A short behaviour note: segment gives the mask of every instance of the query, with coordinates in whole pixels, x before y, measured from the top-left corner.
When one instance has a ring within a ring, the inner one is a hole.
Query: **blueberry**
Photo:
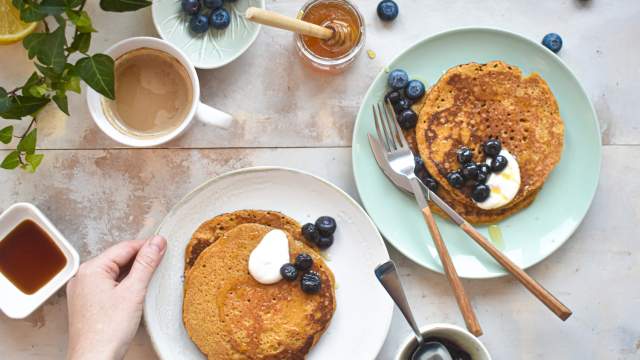
[[[476,183],[481,184],[486,184],[486,183],[488,179],[488,175],[482,172],[478,171],[478,174],[477,174],[475,179]]]
[[[402,98],[402,94],[398,91],[395,90],[390,92],[385,95],[385,101],[388,101],[393,105],[397,104]]]
[[[405,90],[406,97],[412,100],[416,100],[420,98],[424,95],[425,91],[425,87],[423,83],[421,81],[417,80],[413,80],[409,81]]]
[[[295,266],[297,270],[304,271],[308,270],[312,267],[313,263],[313,261],[312,257],[308,254],[304,253],[301,253],[296,256],[294,266]]]
[[[446,177],[451,186],[455,188],[461,188],[464,184],[464,179],[460,173],[459,171],[455,171],[448,173]]]
[[[494,157],[498,155],[502,149],[501,141],[498,139],[490,139],[485,142],[483,149],[484,147],[484,153],[489,157]]]
[[[487,185],[483,184],[479,184],[475,186],[476,187],[472,190],[471,195],[472,199],[476,202],[484,202],[489,197],[490,193],[490,189]]]
[[[461,170],[461,174],[465,181],[466,180],[472,180],[476,179],[478,172],[478,168],[476,164],[472,162],[463,165]]]
[[[316,244],[320,236],[320,235],[317,228],[316,228],[315,224],[311,223],[304,224],[301,231],[304,238],[308,241],[312,243]]]
[[[218,8],[211,13],[210,18],[211,26],[216,29],[221,30],[227,28],[230,23],[231,19],[229,14],[227,10],[223,8]]]
[[[324,249],[328,248],[333,244],[334,240],[334,239],[333,235],[329,235],[327,236],[321,235],[318,240],[316,244],[320,249]]]
[[[424,171],[424,162],[422,158],[418,155],[414,155],[414,161],[416,170],[417,169],[423,169]]]
[[[289,263],[283,265],[280,269],[280,273],[284,279],[288,281],[292,281],[296,279],[298,274],[297,270],[294,265],[293,265]]]
[[[491,170],[494,172],[500,172],[505,169],[508,163],[508,162],[507,158],[501,155],[497,155],[491,162]]]
[[[203,2],[205,7],[209,8],[210,9],[215,9],[219,8],[223,6],[223,0],[204,0]]]
[[[405,110],[410,109],[411,105],[411,101],[404,97],[399,100],[393,105],[396,114],[398,114]]]
[[[409,77],[406,71],[399,69],[395,69],[389,73],[388,78],[388,86],[394,90],[398,90],[402,89],[406,87],[409,81]]]
[[[481,174],[481,173],[487,176],[487,177],[490,175],[491,171],[491,169],[489,165],[485,163],[478,163],[477,165],[478,169],[478,173]]]
[[[377,9],[377,13],[380,19],[384,21],[391,21],[395,19],[398,15],[399,11],[399,7],[394,1],[390,0],[383,0],[378,4]]]
[[[301,289],[306,293],[313,294],[319,292],[321,288],[321,282],[320,275],[315,272],[311,271],[304,274],[301,279]]]
[[[337,225],[335,219],[329,216],[321,216],[316,220],[315,225],[321,235],[327,236],[331,235],[336,231]]]
[[[200,9],[200,2],[197,0],[182,0],[181,5],[184,12],[190,15],[193,15],[197,14]]]
[[[192,16],[189,22],[189,26],[191,31],[195,33],[203,33],[208,30],[209,22],[207,16],[201,14],[197,14]]]
[[[436,191],[438,187],[438,183],[432,178],[430,177],[426,177],[428,178],[421,179],[427,188],[431,190],[432,191]]]
[[[545,35],[542,41],[542,45],[543,45],[553,52],[557,53],[561,50],[563,43],[562,39],[558,34],[554,33],[550,33],[546,35]]]
[[[405,129],[405,130],[413,128],[417,123],[418,117],[416,113],[411,109],[406,109],[401,112],[398,116],[398,122],[401,128]]]
[[[457,152],[457,159],[459,163],[463,165],[472,161],[473,156],[473,152],[467,147],[461,147]]]

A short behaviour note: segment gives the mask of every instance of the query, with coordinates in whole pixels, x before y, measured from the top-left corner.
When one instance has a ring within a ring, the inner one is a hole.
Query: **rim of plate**
[[[204,182],[196,187],[175,203],[171,209],[163,218],[154,231],[154,235],[157,235],[167,219],[175,213],[179,207],[194,196],[204,188],[215,182],[225,178],[251,172],[276,171],[283,171],[308,176],[322,183],[337,192],[350,203],[355,206],[357,210],[361,212],[375,231],[377,235],[377,240],[381,245],[386,257],[390,259],[387,248],[378,228],[363,207],[348,194],[343,190],[334,184],[320,177],[305,171],[288,167],[274,166],[255,166],[229,171],[214,177]],[[384,320],[384,336],[380,339],[376,354],[379,354],[385,342],[389,332],[393,315],[393,302],[389,298],[388,305],[389,309]],[[155,338],[152,335],[153,330],[149,325],[147,312],[143,311],[143,316],[145,327],[151,341],[152,346],[156,354],[162,359],[164,359],[163,355],[159,353]],[[143,308],[146,307],[147,298],[145,297]]]
[[[597,115],[594,107],[583,86],[575,74],[561,58],[542,45],[524,36],[511,31],[495,27],[483,27],[469,26],[442,31],[426,37],[413,43],[396,56],[383,67],[372,81],[363,98],[357,114],[352,137],[352,168],[357,191],[364,208],[367,208],[365,197],[363,197],[360,188],[364,180],[360,180],[355,170],[356,156],[353,146],[356,142],[357,130],[364,115],[362,105],[371,94],[375,85],[385,73],[387,69],[402,58],[409,52],[425,43],[436,39],[454,34],[468,32],[486,32],[495,33],[522,41],[541,49],[553,55],[552,60],[568,73],[577,85],[581,95],[586,99],[595,122],[595,127],[597,134],[597,170],[588,204],[580,214],[580,220],[568,231],[567,235],[539,259],[526,266],[523,270],[531,268],[544,260],[554,253],[571,238],[584,219],[594,200],[599,182],[602,159],[602,147],[601,132]],[[417,265],[443,275],[441,270],[422,263],[415,256],[400,249],[378,226],[378,230],[387,241],[398,251]],[[510,275],[504,268],[502,273],[488,274],[480,276],[460,276],[467,279],[491,279]]]
[[[256,30],[249,40],[235,55],[228,58],[227,60],[217,64],[211,65],[202,64],[194,60],[189,56],[185,53],[186,57],[193,64],[195,68],[202,69],[215,69],[220,68],[227,65],[235,60],[247,51],[250,46],[254,43],[262,29],[262,24],[257,24]],[[182,52],[182,49],[179,45],[168,39],[164,37],[160,29],[161,29],[156,18],[154,8],[156,8],[161,1],[152,1],[152,20],[156,31],[160,37],[164,40],[169,42],[177,48],[179,48]],[[259,0],[261,9],[266,9],[266,0]]]

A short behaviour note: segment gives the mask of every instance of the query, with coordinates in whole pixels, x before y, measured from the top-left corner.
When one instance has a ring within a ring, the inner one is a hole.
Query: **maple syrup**
[[[46,284],[67,265],[66,257],[47,232],[34,222],[26,219],[13,229],[0,243],[0,272],[17,288],[25,294],[30,295],[36,292]]]

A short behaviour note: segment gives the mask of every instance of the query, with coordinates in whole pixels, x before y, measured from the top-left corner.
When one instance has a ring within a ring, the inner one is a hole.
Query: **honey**
[[[17,288],[25,294],[30,295],[36,292],[46,284],[67,265],[67,260],[64,254],[48,234],[41,227],[31,220],[25,220],[13,229],[0,243],[0,272]]]

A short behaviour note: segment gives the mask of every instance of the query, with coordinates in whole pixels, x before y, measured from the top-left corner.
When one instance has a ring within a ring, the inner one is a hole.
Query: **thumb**
[[[160,236],[154,236],[145,242],[137,254],[134,262],[129,273],[122,282],[127,286],[131,288],[135,291],[141,290],[140,291],[145,292],[148,284],[155,270],[160,263],[166,249],[166,240]]]

